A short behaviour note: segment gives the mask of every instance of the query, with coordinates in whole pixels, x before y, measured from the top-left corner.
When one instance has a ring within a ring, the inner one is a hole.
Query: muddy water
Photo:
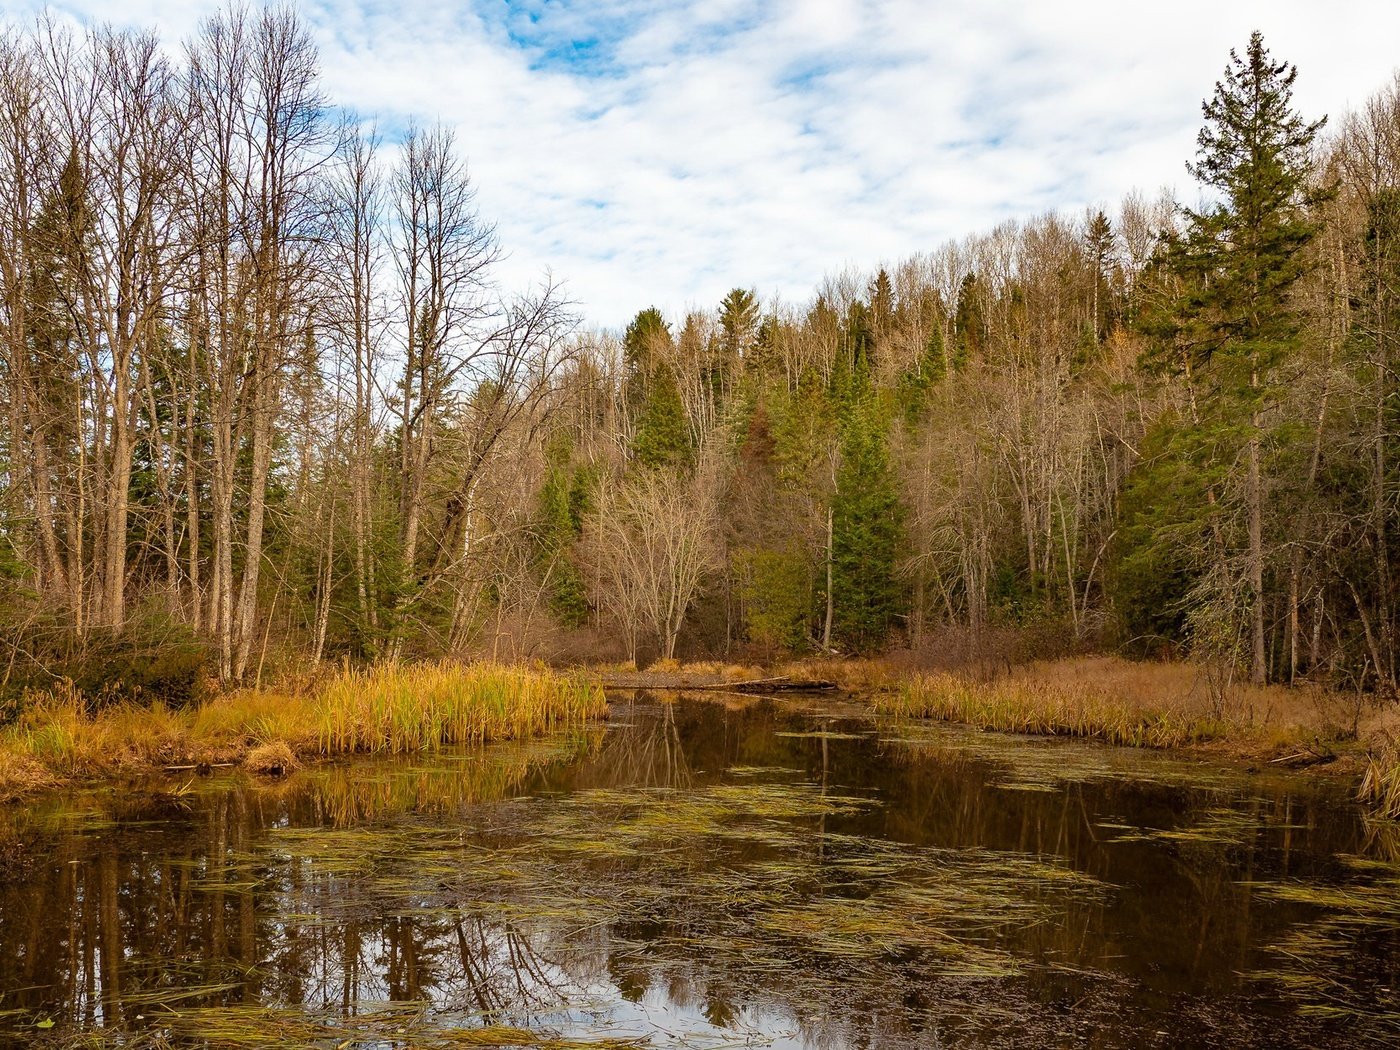
[[[239,775],[111,789],[0,812],[0,1042],[9,1045],[421,1047],[479,1045],[714,1047],[1348,1047],[1400,1040],[1400,833],[1368,821],[1338,788],[1071,742],[1024,740],[875,720],[859,703],[681,699],[617,696],[609,724],[564,740],[407,760],[354,762],[311,770],[272,786]]]

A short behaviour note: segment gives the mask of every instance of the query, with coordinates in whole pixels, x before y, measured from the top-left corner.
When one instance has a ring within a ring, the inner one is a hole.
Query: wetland
[[[1400,831],[1352,802],[1345,785],[1284,773],[1258,773],[1103,743],[978,733],[958,726],[892,718],[855,699],[612,693],[610,718],[539,740],[321,763],[274,782],[241,771],[87,787],[0,809],[0,1045],[28,1046],[408,1048],[461,1046],[771,1048],[1264,1046],[1331,1047],[1391,1044],[1400,1034]]]

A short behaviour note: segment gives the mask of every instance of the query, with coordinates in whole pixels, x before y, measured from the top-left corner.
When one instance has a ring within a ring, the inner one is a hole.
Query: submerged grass
[[[816,785],[742,782],[685,790],[593,789],[553,799],[510,802],[483,821],[482,835],[411,819],[367,829],[284,828],[269,836],[270,853],[304,863],[314,899],[288,900],[286,906],[316,926],[373,908],[395,914],[463,915],[534,931],[556,963],[591,947],[587,937],[574,945],[571,931],[597,930],[619,922],[652,928],[645,954],[659,970],[711,960],[820,1003],[864,967],[912,952],[924,960],[920,973],[980,979],[1004,977],[1025,967],[1004,940],[1053,919],[1073,903],[1098,900],[1104,888],[1056,859],[1025,854],[915,846],[814,829],[835,818],[866,812],[879,803],[867,797],[824,794]],[[319,895],[329,885],[335,886],[334,900]]]
[[[241,689],[190,710],[122,705],[91,713],[81,696],[71,689],[55,692],[30,705],[18,721],[0,730],[0,801],[19,797],[75,777],[144,771],[172,765],[239,764],[254,756],[266,770],[290,771],[299,756],[376,752],[407,753],[434,750],[446,745],[535,737],[601,716],[607,709],[601,688],[584,678],[518,666],[443,663],[428,665],[384,664],[363,672],[343,672],[309,695]]]
[[[1290,904],[1311,906],[1319,911],[1313,920],[1293,926],[1282,939],[1269,947],[1277,963],[1252,975],[1275,983],[1303,1014],[1346,1022],[1359,1041],[1365,1036],[1392,1046],[1400,1037],[1400,985],[1394,953],[1375,949],[1389,941],[1400,926],[1400,864],[1359,857],[1346,858],[1353,877],[1333,886],[1284,881],[1259,887],[1265,897]]]
[[[496,1024],[458,1027],[445,1026],[416,1004],[386,1004],[357,1016],[320,1018],[299,1009],[252,1005],[231,1005],[166,1011],[165,1020],[142,1032],[96,1031],[75,1037],[65,1032],[46,1038],[38,1031],[32,1045],[70,1048],[119,1046],[127,1050],[169,1050],[173,1047],[193,1045],[238,1050],[260,1050],[267,1047],[331,1047],[342,1050],[408,1046],[417,1050],[456,1050],[460,1048],[530,1047],[536,1050],[642,1050],[644,1044],[628,1039],[575,1040],[540,1031]]]

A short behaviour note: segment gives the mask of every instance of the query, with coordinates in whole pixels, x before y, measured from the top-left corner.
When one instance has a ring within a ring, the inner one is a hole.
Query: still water
[[[950,727],[882,721],[850,701],[683,698],[622,694],[607,724],[559,740],[397,760],[360,760],[312,769],[271,785],[238,775],[111,788],[0,812],[0,1044],[20,1046],[619,1047],[1344,1047],[1400,1043],[1400,832],[1368,821],[1338,786],[1084,744],[983,735]]]

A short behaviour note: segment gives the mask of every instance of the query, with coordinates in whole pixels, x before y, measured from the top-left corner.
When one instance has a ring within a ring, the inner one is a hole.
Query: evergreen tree
[[[812,593],[812,567],[795,524],[791,494],[781,485],[775,457],[777,448],[765,402],[760,398],[750,417],[730,485],[725,520],[735,594],[739,601],[743,632],[751,643],[770,651],[800,649],[806,641]]]
[[[955,371],[963,369],[972,358],[980,354],[986,335],[982,311],[980,287],[975,273],[968,273],[961,282],[954,317],[955,340],[951,363]]]
[[[907,370],[900,375],[897,388],[899,403],[907,425],[912,427],[919,421],[927,405],[930,392],[946,375],[947,354],[942,325],[936,318],[931,325],[922,352],[912,368]]]
[[[645,402],[653,374],[665,360],[665,351],[670,348],[672,340],[670,329],[659,309],[650,307],[640,311],[626,329],[623,344],[626,401],[635,411]]]
[[[577,627],[586,623],[589,610],[586,584],[582,573],[571,554],[571,547],[580,534],[587,507],[585,473],[570,468],[568,443],[561,443],[550,449],[548,471],[539,495],[535,529],[537,540],[536,569],[543,576],[551,608],[564,626]]]
[[[662,365],[655,370],[636,430],[633,445],[633,452],[638,462],[645,467],[682,467],[691,464],[693,452],[690,430],[679,388],[670,367]]]
[[[870,311],[863,303],[856,301],[851,304],[847,313],[842,342],[844,352],[833,376],[835,382],[834,391],[839,399],[845,399],[857,391],[868,387],[872,369],[872,353],[874,342]]]
[[[740,288],[733,288],[720,303],[719,319],[723,352],[728,359],[738,359],[746,353],[752,344],[759,321],[759,312],[756,294],[752,291]]]
[[[866,391],[851,406],[844,421],[832,514],[832,580],[835,638],[845,647],[857,653],[877,649],[885,643],[903,608],[903,594],[896,575],[903,537],[903,515],[898,493],[898,484],[890,463],[885,421],[874,396]]]
[[[870,341],[872,356],[877,356],[883,353],[895,328],[895,303],[892,282],[887,270],[882,267],[870,284],[868,296],[868,323],[871,337]]]
[[[751,346],[744,359],[746,370],[761,375],[770,374],[777,364],[780,323],[777,317],[770,315],[763,318],[759,323]]]
[[[1242,606],[1249,609],[1251,679],[1259,684],[1267,679],[1265,643],[1262,452],[1265,441],[1265,413],[1276,392],[1276,371],[1298,333],[1302,316],[1288,294],[1307,266],[1304,250],[1318,229],[1311,210],[1324,196],[1309,184],[1310,150],[1323,121],[1305,122],[1292,108],[1291,96],[1297,68],[1272,59],[1256,31],[1242,56],[1232,50],[1230,63],[1203,110],[1206,122],[1198,136],[1198,159],[1187,167],[1200,182],[1218,195],[1217,203],[1200,211],[1185,209],[1185,234],[1167,241],[1167,258],[1185,293],[1178,304],[1178,348],[1185,348],[1188,366],[1210,367],[1217,393],[1195,424],[1229,430],[1243,429],[1247,555]]]
[[[1112,224],[1108,217],[1101,209],[1090,218],[1085,235],[1085,245],[1090,265],[1090,278],[1093,283],[1092,294],[1092,338],[1095,348],[1099,345],[1108,331],[1112,318],[1109,273],[1114,250],[1114,234]]]

